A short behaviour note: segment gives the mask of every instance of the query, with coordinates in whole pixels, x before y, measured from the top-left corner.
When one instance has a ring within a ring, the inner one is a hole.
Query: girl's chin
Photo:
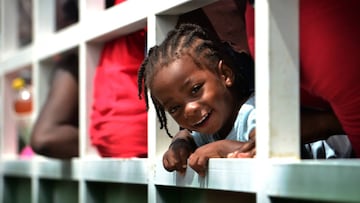
[[[198,132],[202,134],[211,135],[218,133],[217,132],[219,131],[215,131],[210,129],[201,129],[197,130],[194,131]]]

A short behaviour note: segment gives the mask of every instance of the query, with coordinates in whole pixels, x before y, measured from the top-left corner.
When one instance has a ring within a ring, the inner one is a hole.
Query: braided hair
[[[141,100],[143,92],[144,94],[146,108],[149,109],[149,101],[146,93],[151,86],[154,76],[161,68],[166,67],[176,60],[185,55],[190,56],[196,65],[200,68],[206,68],[215,73],[217,70],[217,63],[221,60],[233,70],[235,74],[235,83],[234,88],[238,88],[237,91],[241,90],[239,94],[245,97],[250,95],[248,91],[249,87],[240,69],[233,59],[234,58],[233,53],[228,52],[231,50],[230,45],[222,43],[216,38],[211,38],[204,29],[197,25],[188,23],[182,24],[177,28],[168,33],[164,41],[159,45],[157,45],[149,49],[148,55],[144,60],[140,67],[138,74],[138,95]],[[152,95],[150,95],[151,99],[154,104],[157,116],[160,123],[160,129],[164,128],[168,136],[172,137],[167,126],[167,121],[165,109]]]

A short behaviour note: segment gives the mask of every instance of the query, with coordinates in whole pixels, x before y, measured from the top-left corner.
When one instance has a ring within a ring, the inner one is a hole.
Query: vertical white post
[[[0,106],[0,156],[0,162],[4,161],[3,160],[3,151],[4,143],[3,145],[5,132],[4,129],[4,108],[4,89],[5,85],[4,83],[5,79],[4,78],[3,71],[0,67],[0,99],[1,97]],[[5,24],[4,5],[5,5],[4,0],[0,0],[0,62],[3,56],[2,56],[4,52],[3,48],[4,35],[4,31],[5,27],[4,22]],[[4,197],[4,181],[0,181],[0,197],[3,201]],[[2,173],[3,168],[0,168],[1,179],[2,178],[3,180]]]
[[[79,164],[80,162],[79,170],[82,170],[82,168],[85,165],[81,163],[84,158],[86,153],[86,140],[83,135],[87,136],[86,135],[87,129],[88,118],[86,118],[86,106],[83,105],[86,104],[86,99],[85,95],[86,85],[84,74],[86,70],[85,62],[86,60],[86,48],[85,44],[83,40],[79,43],[78,56],[79,65],[78,67],[79,75],[78,73],[79,95],[79,136]],[[87,199],[87,190],[86,183],[83,177],[84,176],[80,176],[78,186],[78,192],[79,190],[78,199],[79,202],[92,202]],[[86,0],[78,0],[79,18],[79,26],[81,27],[85,18],[86,13],[86,8],[87,4]]]
[[[98,156],[96,150],[92,147],[89,134],[90,119],[91,113],[91,106],[93,102],[93,80],[95,72],[102,49],[102,44],[90,44],[86,42],[84,38],[79,38],[82,40],[79,44],[79,111],[79,121],[80,127],[79,136],[79,147],[80,157],[84,158],[91,155]],[[80,25],[80,30],[85,30],[86,28],[84,21],[89,15],[89,8],[94,9],[93,1],[82,0],[84,1],[79,1]],[[98,3],[97,5],[99,10],[103,8],[103,4]]]
[[[160,203],[162,201],[157,192],[154,181],[155,171],[157,160],[160,160],[159,157],[162,157],[162,152],[164,152],[171,140],[167,135],[165,131],[159,129],[158,121],[155,110],[150,98],[149,103],[150,108],[148,114],[148,157],[151,170],[149,170],[148,198],[148,202],[154,202]],[[148,49],[162,42],[170,29],[174,28],[176,24],[178,16],[165,16],[149,15],[148,18],[148,24],[147,43]],[[168,128],[172,133],[176,133],[179,130],[174,126],[177,126],[168,115]]]
[[[17,1],[12,1],[2,0],[1,5],[1,10],[0,14],[1,16],[1,36],[0,41],[1,45],[0,47],[1,53],[1,57],[4,57],[5,53],[6,55],[10,52],[15,52],[19,44],[18,39],[18,25],[17,23],[19,18],[17,5]],[[13,19],[11,20],[8,19]]]
[[[257,134],[256,138],[257,146],[258,172],[257,181],[258,187],[257,202],[266,203],[270,203],[271,201],[267,193],[269,186],[269,181],[271,174],[271,159],[276,158],[281,158],[300,159],[300,139],[299,89],[299,10],[299,0],[257,0],[255,7],[255,44],[256,84]]]
[[[255,6],[255,36],[256,42],[255,46],[256,54],[256,96],[257,118],[257,154],[258,158],[299,158],[300,153],[299,102],[299,51],[298,4],[298,0],[258,0]]]
[[[56,4],[55,0],[34,0],[33,4],[35,5],[34,10],[36,8],[35,16],[33,20],[34,26],[35,26],[34,39],[35,43],[37,43],[45,38],[45,39],[53,34],[55,30],[56,24]]]

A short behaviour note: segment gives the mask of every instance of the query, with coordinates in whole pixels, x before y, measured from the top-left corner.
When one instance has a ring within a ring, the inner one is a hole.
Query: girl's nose
[[[188,102],[185,107],[185,118],[188,119],[194,116],[198,113],[200,109],[200,105],[196,102]]]

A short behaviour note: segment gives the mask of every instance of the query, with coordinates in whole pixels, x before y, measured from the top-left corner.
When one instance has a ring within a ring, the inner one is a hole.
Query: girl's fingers
[[[247,152],[243,152],[237,151],[230,153],[227,155],[227,158],[254,158],[256,154],[256,149],[254,149],[252,150]]]

